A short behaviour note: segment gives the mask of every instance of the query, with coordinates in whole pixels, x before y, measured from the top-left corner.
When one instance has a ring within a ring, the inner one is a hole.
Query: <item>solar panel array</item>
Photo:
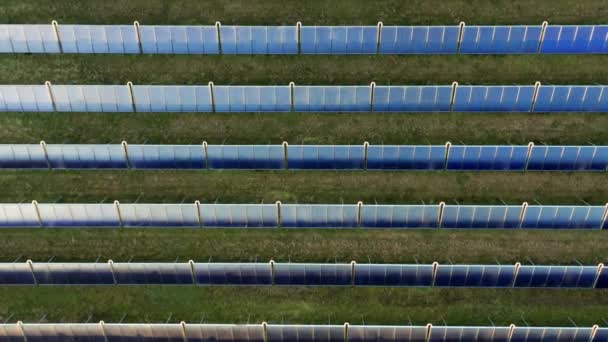
[[[502,26],[467,26],[463,24],[452,26],[385,26],[380,23],[376,26],[240,26],[207,25],[199,26],[120,25],[59,25],[55,23],[49,25],[28,25],[12,24],[0,25],[0,53],[67,53],[182,54],[410,54],[502,54],[558,53],[587,54],[608,53],[608,25],[524,25]]]
[[[303,170],[307,169],[326,170],[340,169],[351,170],[437,170],[460,171],[475,170],[484,171],[608,171],[608,146],[575,146],[511,145],[408,145],[292,145],[285,143],[281,145],[209,145],[205,143],[198,145],[139,145],[135,144],[95,145],[47,144],[43,142],[39,144],[0,144],[0,169],[34,169],[39,168],[62,169],[242,169]]]
[[[346,264],[290,263],[198,263],[191,261],[187,263],[120,263],[111,261],[107,263],[41,263],[29,261],[25,263],[0,263],[0,285],[233,285],[278,286],[371,286],[394,287],[445,287],[532,288],[608,288],[608,270],[603,264],[591,266],[570,265],[566,266],[522,265],[478,265],[428,264],[358,264],[354,262]]]
[[[498,326],[436,326],[429,324],[425,326],[391,326],[369,325],[298,325],[276,324],[193,324],[182,322],[178,324],[143,324],[103,323],[67,324],[25,323],[0,324],[0,339],[7,341],[56,341],[61,338],[87,342],[122,341],[129,340],[146,341],[201,342],[215,341],[268,342],[375,342],[379,341],[428,342],[466,341],[471,342],[605,342],[608,337],[608,328],[590,327],[558,327]]]
[[[51,85],[48,81],[46,85],[0,85],[0,112],[243,112],[429,112],[608,112],[608,91],[604,85],[552,85],[474,86],[453,84],[452,86],[366,86],[214,86],[211,82],[208,86],[146,85]]]
[[[441,203],[437,205],[402,205],[326,204],[224,204],[145,204],[141,203],[133,204],[108,203],[90,204],[38,203],[34,201],[30,204],[22,203],[0,204],[0,227],[121,227],[128,228],[151,227],[230,228],[395,228],[424,228],[553,229],[608,229],[607,217],[608,213],[607,206],[529,205],[453,205]]]

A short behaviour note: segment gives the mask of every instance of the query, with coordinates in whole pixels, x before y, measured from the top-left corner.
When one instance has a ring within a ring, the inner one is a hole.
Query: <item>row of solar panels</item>
[[[235,228],[357,228],[446,228],[567,229],[607,229],[608,206],[575,206],[511,205],[447,205],[443,203],[436,205],[365,205],[361,203],[355,205],[333,204],[269,204],[202,204],[198,202],[191,204],[121,204],[116,201],[112,204],[60,204],[56,203],[40,204],[35,201],[31,204],[0,204],[0,227],[172,227]]]
[[[561,288],[608,288],[608,269],[602,264],[591,266],[572,265],[568,266],[512,265],[481,265],[423,264],[358,264],[356,262],[341,264],[292,263],[196,263],[192,261],[185,263],[117,263],[110,261],[106,263],[34,263],[29,260],[25,263],[0,263],[0,285],[207,285],[211,285],[346,286],[435,287]]]
[[[199,112],[385,112],[608,112],[608,91],[604,85],[552,85],[474,86],[454,84],[450,86],[377,86],[373,83],[369,86],[302,86],[298,85],[274,86],[216,86],[211,83],[205,86],[117,85],[52,85],[48,81],[46,85],[0,85],[0,112]]]
[[[608,25],[556,25],[498,26],[467,26],[463,24],[451,26],[384,26],[380,23],[376,26],[256,26],[223,26],[218,23],[214,26],[178,26],[128,25],[59,25],[55,21],[50,25],[0,25],[0,53],[124,53],[169,54],[417,54],[485,54],[570,53],[608,53]]]
[[[34,323],[0,324],[0,340],[10,342],[40,342],[71,341],[94,342],[137,341],[195,342],[455,342],[608,342],[608,328],[601,328],[596,325],[592,327],[554,327],[502,326],[435,326],[431,324],[424,326],[356,325],[308,325],[264,324],[193,324],[182,322],[178,324],[115,324],[102,322],[96,323],[75,324],[71,323]]]
[[[34,323],[0,324],[0,340],[10,342],[40,342],[71,341],[94,342],[137,341],[195,342],[455,342],[608,342],[608,328],[601,328],[596,325],[592,327],[549,327],[507,326],[435,326],[431,324],[424,326],[356,325],[312,325],[260,324],[193,324],[182,322],[178,324],[115,324],[102,322],[96,323],[54,323]]]
[[[295,170],[310,169],[328,170],[335,169],[360,170],[492,170],[517,171],[608,171],[608,146],[570,146],[520,145],[439,145],[322,145],[216,145],[130,145],[126,143],[110,145],[78,144],[41,144],[0,144],[0,169],[30,168],[75,169],[242,169],[272,170],[289,169]]]

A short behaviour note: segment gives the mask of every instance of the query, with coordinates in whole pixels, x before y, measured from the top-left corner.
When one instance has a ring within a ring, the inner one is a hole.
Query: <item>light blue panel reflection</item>
[[[116,227],[120,226],[119,218],[116,210],[113,204],[50,204],[40,203],[38,207],[43,226],[46,227]]]
[[[441,228],[519,228],[522,206],[495,206],[473,205],[445,205],[443,215]]]
[[[322,26],[302,26],[300,35],[301,39],[301,54],[331,54],[334,49],[333,46],[333,40],[336,39],[336,51],[342,50],[346,50],[346,30],[344,27]],[[334,30],[335,27],[338,30]]]
[[[439,264],[436,273],[434,286],[439,287],[511,287],[513,283],[515,275],[515,265],[447,265]]]
[[[572,229],[597,229],[601,228],[604,212],[604,207],[600,206],[529,206],[522,224],[522,228],[549,228]]]
[[[247,112],[286,112],[291,110],[290,90],[290,86],[231,86],[228,90],[228,104],[226,108],[226,102],[216,103],[216,111]],[[220,94],[224,94],[227,92],[223,89],[220,89]],[[225,101],[224,96],[221,101]]]
[[[379,112],[387,112],[396,111],[400,112],[417,111],[449,111],[450,107],[452,90],[452,86],[376,86],[375,89],[373,110]]]
[[[64,53],[94,53],[93,44],[93,40],[91,34],[91,25],[59,25],[58,28],[62,48]]]
[[[442,145],[412,145],[408,146],[404,145],[385,145],[381,146],[371,145],[368,148],[367,169],[388,169],[413,170],[444,169],[446,157],[446,146]]]
[[[604,53],[608,52],[608,25],[602,25],[593,26],[587,25],[549,25],[546,31],[541,50],[542,53]]]
[[[140,53],[139,43],[136,28],[132,25],[107,25],[103,27],[102,25],[108,50],[109,53]]]
[[[283,204],[281,207],[281,226],[288,228],[348,228],[357,227],[358,219],[357,214],[358,210],[356,205],[329,205],[325,204],[319,205],[289,204]]]
[[[350,26],[345,28],[346,30],[346,43],[343,53],[354,54],[375,54],[377,50],[378,28],[374,26]],[[335,49],[333,53],[337,53]]]
[[[266,53],[271,54],[298,54],[298,35],[296,26],[268,26],[266,29],[268,49]]]
[[[197,208],[194,204],[120,204],[120,210],[122,222],[124,227],[199,227]]]
[[[67,144],[61,145],[49,144],[46,148],[50,166],[54,169],[85,169],[90,168],[94,169],[113,168],[123,169],[128,167],[124,151],[121,145],[77,145]]]
[[[245,26],[221,26],[221,35],[222,53],[227,54],[265,54],[268,50],[268,35],[265,27]]]
[[[349,325],[348,330],[348,342],[391,341],[397,342],[398,341],[425,341],[427,330],[425,326],[395,326],[363,325],[359,326],[353,325]],[[499,342],[503,341],[495,341]]]
[[[364,146],[334,145],[289,145],[287,157],[289,169],[364,169]]]
[[[535,86],[457,86],[453,109],[454,111],[471,112],[479,111],[484,112],[527,112],[531,110]]]
[[[278,227],[278,218],[276,205],[272,204],[200,204],[200,214],[203,227],[212,228],[220,228],[224,227],[231,228],[254,228],[258,227],[265,228],[269,228]]]
[[[354,273],[355,279],[354,284],[358,286],[388,286],[411,287],[423,286],[425,287],[432,286],[433,274],[433,265],[425,265],[417,264],[413,265],[407,264],[356,264]]]
[[[468,341],[483,342],[508,342],[510,338],[510,327],[474,327],[452,326],[433,326],[431,329],[428,342]]]
[[[211,169],[284,169],[284,151],[283,146],[279,145],[208,145],[206,154],[207,160],[207,167]]]
[[[0,85],[0,111],[5,112],[11,111],[18,112],[49,112],[53,111],[53,106],[46,86],[42,85]]]
[[[604,146],[533,146],[528,165],[528,170],[580,170],[603,171],[608,170],[608,147]]]
[[[16,52],[13,47],[11,34],[10,33],[10,25],[0,25],[0,53],[11,53]]]
[[[187,47],[190,54],[219,54],[219,45],[218,41],[217,30],[215,26],[185,26]]]
[[[372,228],[437,228],[439,221],[439,205],[363,205],[361,211],[361,226]]]
[[[41,146],[33,144],[22,144],[18,145],[6,144],[0,144],[0,169],[7,168],[46,168],[48,167],[45,155]]]
[[[380,53],[387,54],[423,54],[427,53],[444,54],[456,53],[458,45],[458,37],[460,28],[457,26],[385,26],[382,30],[380,46]]]
[[[0,204],[0,227],[36,227],[40,226],[37,214],[33,205],[31,204]]]
[[[294,89],[294,110],[306,112],[311,111],[327,112],[334,111],[370,111],[371,87],[365,86],[296,86]]]
[[[462,39],[460,52],[470,54],[491,54],[536,53],[538,49],[542,28],[539,24],[538,26],[465,26]]]
[[[54,32],[52,25],[0,25],[0,53],[12,52],[19,53],[60,53],[58,41]]]
[[[132,168],[139,169],[201,169],[205,168],[205,157],[202,145],[128,145],[129,159],[129,163]]]
[[[542,85],[539,90],[537,100],[534,109],[535,112],[559,112],[570,111],[593,112],[601,112],[608,111],[608,91],[605,90],[606,86],[548,86]]]
[[[58,112],[131,112],[132,108],[130,95],[127,86],[91,85],[53,85],[52,90],[56,107]]]
[[[213,111],[211,100],[211,92],[209,86],[133,86],[133,93],[137,112],[209,112]]]
[[[452,145],[450,149],[447,166],[448,170],[524,170],[528,152],[528,146],[482,146]]]

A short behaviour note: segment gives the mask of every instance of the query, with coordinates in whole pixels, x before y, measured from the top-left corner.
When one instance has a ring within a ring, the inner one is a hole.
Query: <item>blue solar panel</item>
[[[127,163],[124,151],[121,145],[79,145],[64,144],[60,145],[46,145],[50,166],[55,169],[83,169],[92,168],[96,169],[115,168],[127,168]]]
[[[294,26],[221,26],[222,53],[227,54],[298,54],[298,45],[297,28]]]
[[[591,112],[602,112],[608,110],[608,91],[605,90],[606,86],[540,86],[537,99],[534,109],[535,112],[563,112],[568,111]]]
[[[116,210],[113,204],[47,204],[43,203],[38,205],[38,211],[39,211],[43,226],[48,227],[120,227],[120,222]]]
[[[608,170],[608,147],[586,146],[534,146],[532,150],[528,164],[528,170],[580,170],[603,171]]]
[[[9,168],[46,168],[48,167],[45,155],[40,145],[4,145],[0,144],[0,169]]]
[[[565,328],[543,327],[515,327],[512,334],[510,341],[513,342],[561,341],[584,342],[588,342],[591,337],[591,328]]]
[[[43,285],[110,285],[114,283],[110,266],[106,263],[89,263],[85,264],[69,263],[33,263],[34,274],[38,284]]]
[[[105,42],[107,45],[107,51],[110,53],[126,53],[131,54],[140,52],[139,42],[137,32],[134,26],[130,25],[109,25],[107,26],[103,26],[103,32],[105,36]],[[101,41],[98,45],[104,45]]]
[[[124,227],[199,227],[197,208],[194,204],[120,204],[121,219]]]
[[[294,204],[285,204],[281,206],[281,226],[287,228],[342,228],[357,227],[358,220],[357,215],[358,210],[356,205],[316,205]]]
[[[520,267],[515,283],[515,287],[538,287],[589,288],[593,286],[597,269],[597,266],[529,266],[525,265]]]
[[[357,27],[343,26],[305,26],[301,28],[301,52],[304,54],[365,54],[376,53],[377,49],[377,27],[373,26],[361,26]]]
[[[158,341],[169,342],[183,342],[184,338],[181,325],[175,324],[104,324],[104,334],[106,338],[106,342],[154,342]]]
[[[436,205],[364,205],[361,209],[361,226],[371,228],[437,228],[439,220],[439,207]]]
[[[294,89],[294,110],[301,112],[314,112],[316,111],[323,112],[369,111],[371,107],[371,87],[367,86],[296,86]]]
[[[349,325],[348,330],[348,342],[398,342],[402,341],[413,342],[426,342],[427,327],[423,326],[383,326],[365,325],[363,326]]]
[[[0,85],[0,111],[5,112],[50,112],[54,110],[47,88],[43,85],[39,86],[35,85]]]
[[[541,50],[542,53],[604,53],[608,52],[608,25],[598,25],[594,26],[586,25],[577,26],[563,25],[551,25],[547,27]]]
[[[444,169],[446,154],[446,149],[445,145],[428,145],[394,146],[388,145],[378,146],[372,145],[368,147],[367,169],[388,169],[411,170],[433,170]]]
[[[460,52],[468,54],[502,54],[525,53],[536,53],[538,49],[542,28],[539,24],[538,26],[465,26],[463,33]]]
[[[51,25],[0,25],[0,53],[59,53],[60,51],[57,38]]]
[[[344,330],[344,326],[302,325],[269,325],[267,328],[267,338],[266,342],[345,342]]]
[[[311,286],[330,285],[351,285],[351,270],[352,268],[350,264],[317,264],[277,263],[274,267],[274,283],[277,285],[307,285]]]
[[[363,169],[365,163],[364,146],[337,145],[288,145],[288,169]]]
[[[510,327],[476,327],[454,326],[432,326],[430,332],[427,342],[458,342],[462,341],[479,342],[508,342],[510,338]]]
[[[431,286],[433,281],[433,265],[408,265],[386,264],[356,264],[354,281],[355,285],[368,286]]]
[[[189,263],[179,264],[137,263],[114,263],[113,268],[114,274],[117,284],[124,285],[142,285],[147,284],[170,285],[193,284],[193,277]]]
[[[22,263],[2,263],[0,266],[0,285],[31,285],[36,284],[30,268],[28,264]]]
[[[434,285],[438,287],[509,287],[513,284],[515,273],[515,266],[511,265],[438,265]]]
[[[40,224],[35,210],[33,204],[0,204],[0,227],[38,227]]]
[[[447,170],[524,170],[526,163],[528,151],[528,146],[481,146],[451,145],[447,165]]]
[[[128,145],[129,162],[132,168],[137,169],[201,169],[205,168],[205,157],[202,145]]]
[[[596,288],[608,288],[608,267],[603,267],[605,268],[602,268],[599,275],[597,279]],[[608,337],[608,330],[606,336]]]
[[[187,324],[185,327],[185,334],[188,342],[208,342],[212,341],[225,342],[264,342],[264,328],[260,325],[243,325],[221,324]]]
[[[519,228],[522,206],[495,206],[473,205],[445,205],[441,227],[445,228]]]
[[[64,53],[94,53],[93,44],[89,25],[59,25],[58,30],[62,49]]]
[[[533,205],[528,207],[522,222],[522,228],[549,228],[572,229],[599,229],[601,225],[604,211],[604,207],[598,206],[537,206]]]
[[[207,150],[207,166],[211,169],[282,169],[285,167],[284,162],[284,151],[283,146],[279,145],[208,145]]]
[[[219,54],[219,46],[217,32],[215,26],[185,26],[186,31],[187,49],[189,54]]]
[[[289,86],[215,86],[214,91],[215,111],[220,112],[288,112],[291,108],[291,98]]]
[[[452,91],[452,86],[376,86],[374,95],[373,108],[374,112],[410,112],[414,111],[421,112],[431,112],[450,111]]]
[[[142,86],[134,85],[133,92],[135,105],[138,112],[213,112],[211,92],[209,86]]]
[[[385,54],[423,54],[427,53],[442,54],[449,54],[456,53],[458,46],[459,26],[385,26],[382,30],[380,46],[379,52]]]
[[[91,342],[105,342],[103,333],[99,324],[28,324],[30,323],[22,325],[23,331],[26,336],[28,342],[61,342],[68,341]],[[2,328],[0,328],[0,340],[5,341],[1,332]],[[24,340],[23,336],[20,333],[21,338],[20,341]]]
[[[457,86],[454,101],[453,110],[459,112],[528,112],[531,110],[535,86]]]
[[[55,104],[57,112],[133,112],[130,94],[127,86],[93,85],[53,85],[52,90]]]
[[[200,213],[203,227],[210,228],[271,228],[278,227],[277,205],[271,204],[200,204]]]
[[[270,264],[266,263],[252,263],[248,264],[226,263],[215,263],[211,264],[205,263],[194,263],[194,272],[197,285],[272,285],[272,272]]]

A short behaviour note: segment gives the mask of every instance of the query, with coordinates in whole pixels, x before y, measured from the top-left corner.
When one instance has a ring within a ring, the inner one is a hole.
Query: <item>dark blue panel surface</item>
[[[208,342],[212,341],[223,342],[264,342],[264,328],[260,325],[244,325],[222,324],[187,324],[185,327],[185,333],[188,342]]]
[[[515,266],[510,265],[439,265],[437,271],[434,285],[438,287],[509,287],[513,284],[515,273]]]
[[[531,110],[535,86],[457,86],[454,101],[453,110],[459,112],[528,112]]]
[[[465,26],[463,33],[460,52],[468,54],[493,54],[536,53],[538,49],[542,28],[539,24],[538,26]]]
[[[385,54],[423,54],[428,53],[443,54],[457,53],[459,30],[459,26],[385,26],[382,30],[380,46],[379,52]]]
[[[348,111],[369,111],[371,107],[371,87],[367,86],[296,86],[294,89],[294,110],[300,112],[332,112],[339,111],[343,112]]]
[[[446,147],[443,145],[434,145],[392,146],[388,145],[380,146],[372,145],[368,147],[368,152],[367,169],[390,169],[413,170],[435,170],[444,168],[446,155]]]
[[[151,284],[166,285],[193,284],[193,279],[189,263],[178,264],[130,263],[114,263],[113,267],[114,275],[118,284],[124,285]]]
[[[31,285],[35,284],[34,278],[30,269],[28,265],[24,263],[4,263],[0,265],[0,285]]]
[[[267,332],[268,337],[267,342],[344,342],[344,326],[332,326],[310,325],[306,326],[300,325],[268,325]]]
[[[361,209],[361,226],[371,228],[438,228],[439,216],[439,205],[363,205]]]
[[[279,145],[208,145],[207,150],[207,156],[208,168],[213,169],[284,169],[284,153],[283,146]]]
[[[277,285],[306,285],[310,286],[331,285],[351,285],[351,270],[352,266],[349,264],[305,264],[289,263],[285,264],[277,263],[274,267],[274,283]]]
[[[573,25],[548,25],[546,31],[541,50],[542,53],[604,53],[608,52],[608,25],[595,25],[597,26],[583,25],[579,26]]]
[[[524,170],[526,163],[528,148],[527,146],[476,146],[454,145],[450,147],[447,165],[448,170]]]
[[[82,263],[78,264],[62,263],[34,263],[33,266],[35,276],[38,284],[45,285],[110,285],[114,283],[111,270],[109,265],[104,263]]]
[[[129,161],[131,167],[137,169],[201,169],[205,168],[205,160],[203,146],[199,145],[128,145]]]
[[[603,267],[601,270],[595,286],[597,288],[608,288],[608,267]]]
[[[593,287],[596,273],[597,267],[593,266],[529,266],[525,265],[520,267],[515,283],[515,287],[549,287],[572,288],[588,288]]]
[[[376,112],[431,112],[450,111],[452,88],[451,86],[376,86],[374,94],[373,109]]]
[[[194,263],[194,272],[197,285],[272,285],[272,273],[270,264],[266,263],[215,263],[211,264],[203,263]]]
[[[253,204],[249,205],[241,204],[200,204],[200,214],[202,222],[202,226],[206,228],[271,228],[278,227],[278,217],[276,205],[260,204]]]
[[[368,286],[431,286],[433,278],[433,265],[423,265],[369,264],[355,264],[355,285]]]
[[[600,146],[534,146],[531,152],[530,158],[528,162],[528,170],[580,170],[603,171],[608,170],[608,147]]]
[[[364,146],[335,145],[288,145],[288,169],[364,169]]]
[[[124,227],[198,227],[199,225],[196,206],[193,204],[120,204],[120,210],[122,223]]]
[[[462,205],[445,205],[441,226],[443,228],[519,228],[522,206],[506,206]]]
[[[350,325],[348,328],[348,342],[425,342],[426,338],[427,328],[423,326],[378,326],[368,325],[360,326]]]
[[[55,169],[84,169],[91,168],[95,169],[114,168],[122,169],[127,168],[127,163],[124,150],[121,145],[47,145],[47,150],[50,166]]]
[[[41,146],[32,144],[33,145],[0,145],[0,169],[5,168],[46,168],[48,167],[43,150]]]
[[[285,204],[281,206],[281,226],[287,228],[348,228],[357,227],[358,222],[357,213],[358,210],[356,205],[325,205]]]
[[[509,333],[510,329],[507,327],[477,327],[455,326],[432,326],[428,342],[462,342],[466,341],[475,342],[509,342]]]

